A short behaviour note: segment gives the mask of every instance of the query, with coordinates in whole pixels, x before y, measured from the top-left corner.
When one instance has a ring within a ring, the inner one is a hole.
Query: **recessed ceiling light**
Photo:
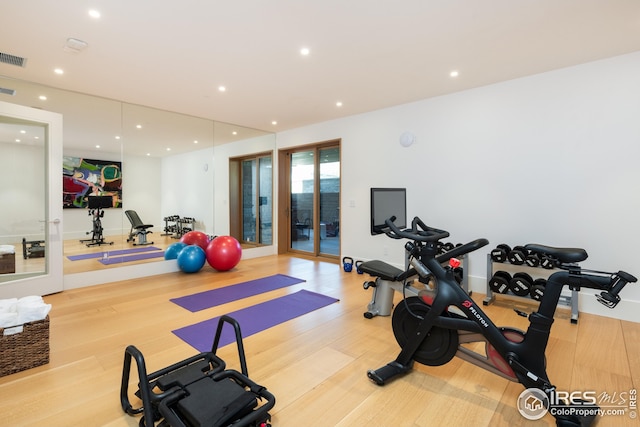
[[[26,134],[26,130],[20,130],[21,135],[22,134]]]
[[[137,125],[136,126],[137,129],[141,129],[142,127],[143,126],[139,124]]]
[[[100,147],[100,145],[96,145],[95,148],[99,149]]]
[[[120,138],[120,136],[116,135],[115,138],[117,140],[121,139]]]
[[[224,92],[226,91],[226,87],[224,86],[219,86],[218,89],[219,92]]]
[[[166,151],[171,151],[171,148],[167,147],[169,148],[166,148]]]
[[[234,134],[234,136],[238,134],[237,131],[233,131],[232,134],[233,136]]]
[[[19,139],[15,139],[15,142],[19,143],[22,141]]]
[[[64,70],[63,70],[60,68],[55,68],[53,72],[59,75],[60,75],[64,74]]]
[[[277,125],[277,120],[276,122],[275,120],[270,123],[273,125]]]
[[[308,56],[310,53],[310,49],[305,47],[300,49],[300,54],[304,56]]]
[[[450,72],[450,77],[453,77],[454,78],[459,76],[459,72],[456,70],[454,70]]]
[[[146,153],[146,156],[150,156],[151,154],[150,153]]]
[[[342,107],[343,103],[341,101],[337,101],[336,104],[337,107]]]
[[[198,140],[194,140],[194,144],[198,144]]]
[[[47,100],[47,97],[45,95],[41,95],[40,94],[39,99],[43,101],[46,100]]]
[[[89,16],[90,16],[93,18],[97,19],[101,17],[101,13],[97,10],[93,9],[88,11]]]

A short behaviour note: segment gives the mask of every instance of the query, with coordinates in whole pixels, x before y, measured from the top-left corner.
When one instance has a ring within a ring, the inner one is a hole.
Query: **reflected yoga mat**
[[[170,299],[170,301],[192,312],[195,312],[262,293],[304,282],[305,280],[281,274],[276,275],[215,289],[178,298]]]
[[[247,337],[282,323],[339,301],[338,299],[305,290],[301,290],[295,293],[271,300],[233,312],[226,314],[236,320],[240,325],[243,339]],[[177,336],[200,352],[211,351],[219,317],[211,319],[172,331]],[[234,329],[226,324],[223,329],[218,347],[222,347],[235,341]]]
[[[151,252],[145,252],[137,254],[118,257],[111,256],[112,252],[109,252],[109,257],[105,259],[99,259],[98,261],[104,265],[108,265],[128,262],[141,260],[155,258],[164,257],[164,251],[155,251]]]
[[[91,259],[98,258],[103,258],[104,253],[108,253],[110,257],[115,256],[138,253],[142,252],[157,251],[161,249],[153,246],[146,246],[146,247],[118,250],[109,251],[69,256],[67,258],[72,261]]]

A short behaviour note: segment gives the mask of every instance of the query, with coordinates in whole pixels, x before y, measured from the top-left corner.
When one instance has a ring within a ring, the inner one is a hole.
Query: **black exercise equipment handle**
[[[427,226],[418,216],[414,217],[411,229],[400,230],[395,224],[396,217],[392,216],[384,222],[391,230],[385,232],[386,235],[392,238],[398,239],[403,238],[421,242],[435,242],[450,236],[449,232],[431,227]]]
[[[609,308],[614,308],[620,301],[619,292],[625,287],[627,283],[633,283],[637,281],[636,277],[623,271],[619,271],[613,275],[611,282],[610,289],[597,295],[596,297],[599,302]]]

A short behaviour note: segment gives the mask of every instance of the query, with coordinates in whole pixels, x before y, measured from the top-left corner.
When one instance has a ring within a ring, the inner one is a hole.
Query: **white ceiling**
[[[1,1],[0,52],[27,58],[25,68],[0,63],[0,75],[22,80],[272,132],[289,129],[601,59],[640,50],[640,0],[274,0],[225,1],[215,0],[63,0]],[[62,48],[69,37],[87,41],[88,47],[79,53],[69,53]],[[101,11],[100,20],[87,15],[90,7]],[[303,46],[311,50],[307,57],[298,53]],[[64,68],[64,75],[53,74],[56,67]],[[11,102],[11,96],[0,94],[0,100]],[[448,75],[453,69],[460,72],[456,79]],[[219,85],[227,86],[225,93],[218,92]]]

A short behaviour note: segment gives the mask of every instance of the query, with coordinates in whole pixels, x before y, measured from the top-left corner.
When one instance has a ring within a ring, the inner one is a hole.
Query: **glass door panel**
[[[319,174],[320,178],[319,189],[319,222],[318,226],[319,244],[320,253],[325,254],[338,256],[340,253],[339,225],[340,188],[340,152],[339,147],[332,147],[319,149]]]
[[[257,190],[256,185],[256,159],[242,161],[241,183],[242,187],[242,237],[243,242],[256,243],[256,221],[255,202]]]
[[[315,150],[303,151],[291,153],[290,172],[290,207],[291,211],[290,220],[290,249],[314,253],[313,236],[313,230],[312,226],[313,222],[315,186]]]
[[[258,159],[259,165],[259,209],[258,224],[260,232],[260,243],[264,245],[271,245],[273,240],[272,221],[272,207],[273,203],[272,186],[272,161],[271,157],[262,157]]]

